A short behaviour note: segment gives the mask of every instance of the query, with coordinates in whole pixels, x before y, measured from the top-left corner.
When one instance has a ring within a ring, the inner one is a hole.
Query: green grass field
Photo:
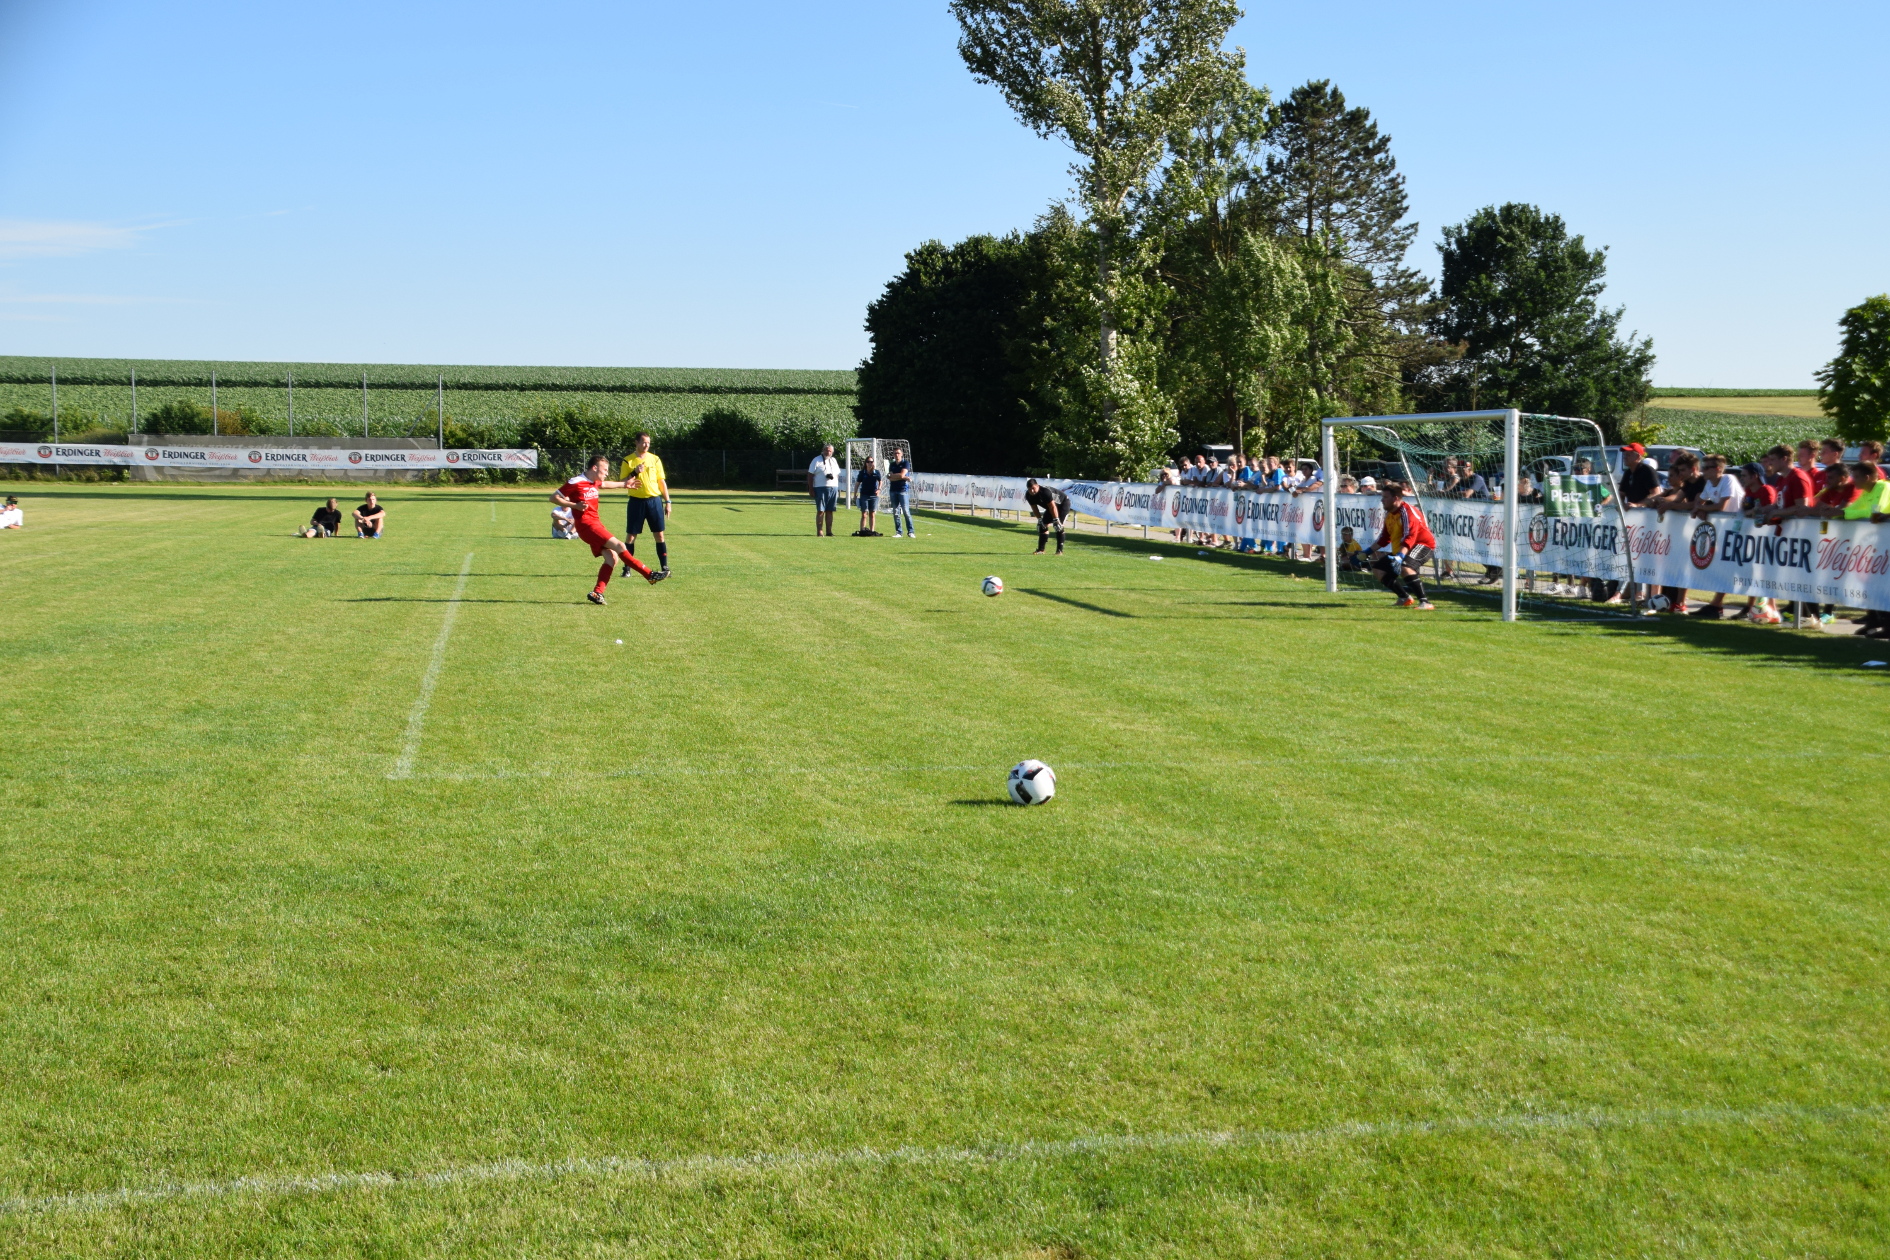
[[[1490,603],[1445,597],[1432,615],[1324,587],[1283,565],[1086,535],[1057,560],[1013,526],[937,516],[918,539],[813,539],[804,503],[773,495],[684,494],[673,522],[673,581],[614,585],[608,609],[581,602],[595,567],[582,543],[551,541],[544,494],[393,487],[386,539],[294,540],[314,495],[286,486],[29,485],[27,529],[0,535],[5,751],[0,771],[0,1254],[23,1256],[1539,1256],[1883,1256],[1890,1247],[1890,827],[1883,822],[1886,672],[1858,668],[1880,645],[1726,625],[1496,619]],[[1036,811],[999,804],[1005,768],[1028,755],[1059,769],[1059,797]]]

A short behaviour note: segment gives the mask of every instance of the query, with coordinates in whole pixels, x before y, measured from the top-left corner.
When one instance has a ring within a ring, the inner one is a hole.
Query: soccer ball
[[[1661,594],[1657,594],[1648,599],[1648,607],[1655,612],[1666,612],[1670,606],[1669,598]]]
[[[994,576],[988,576],[983,580],[982,587],[983,594],[989,597],[994,597],[1003,593],[1004,585],[1000,577]]]
[[[1055,794],[1055,775],[1053,770],[1041,761],[1030,759],[1019,763],[1011,769],[1007,782],[1007,794],[1014,803],[1025,806],[1042,804],[1050,800]]]

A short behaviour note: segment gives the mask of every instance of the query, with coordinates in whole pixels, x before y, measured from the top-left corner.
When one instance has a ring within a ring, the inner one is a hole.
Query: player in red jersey
[[[599,571],[596,585],[587,598],[594,604],[605,605],[604,594],[620,558],[626,569],[634,569],[653,584],[668,577],[667,571],[653,572],[630,554],[627,546],[603,527],[599,514],[599,499],[601,490],[624,488],[626,483],[605,480],[609,467],[609,457],[599,454],[587,463],[584,474],[571,478],[549,497],[554,504],[574,510],[576,532],[581,539],[591,545],[594,556],[604,557],[604,563]]]
[[[1405,487],[1397,481],[1386,481],[1381,497],[1384,514],[1384,526],[1374,543],[1367,550],[1366,557],[1382,584],[1399,596],[1398,606],[1430,610],[1434,607],[1427,599],[1419,571],[1432,557],[1436,541],[1416,503],[1404,500]]]

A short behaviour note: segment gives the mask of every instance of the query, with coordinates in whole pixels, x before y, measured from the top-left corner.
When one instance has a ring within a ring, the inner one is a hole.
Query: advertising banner
[[[48,442],[0,443],[0,463],[55,465],[91,465],[274,471],[320,470],[367,471],[383,469],[449,469],[486,467],[537,468],[537,450],[485,449],[405,450],[216,446],[141,446],[56,443]]]
[[[1801,519],[1764,527],[1734,513],[1703,518],[1631,508],[1623,515],[1604,508],[1596,515],[1551,515],[1541,505],[1519,506],[1518,564],[1523,570],[1626,581],[1631,557],[1634,579],[1646,584],[1890,610],[1890,523]],[[1270,543],[1320,545],[1323,541],[1325,501],[1318,492],[1295,495],[1213,488],[1045,479],[1068,493],[1075,512],[1092,518],[1153,528],[1178,528]],[[1419,503],[1438,542],[1438,554],[1456,564],[1503,565],[1503,507],[1500,503],[1420,497]],[[914,474],[915,500],[1023,512],[1024,479]],[[1383,524],[1377,496],[1337,495],[1337,526],[1351,526],[1360,545],[1369,546]]]

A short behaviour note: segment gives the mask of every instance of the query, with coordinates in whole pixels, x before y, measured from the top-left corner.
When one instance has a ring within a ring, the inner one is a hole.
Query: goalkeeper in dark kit
[[[1034,477],[1027,481],[1025,500],[1038,524],[1038,543],[1036,555],[1044,552],[1049,533],[1054,530],[1057,542],[1056,555],[1064,552],[1065,522],[1071,514],[1071,502],[1065,491],[1041,485]]]

